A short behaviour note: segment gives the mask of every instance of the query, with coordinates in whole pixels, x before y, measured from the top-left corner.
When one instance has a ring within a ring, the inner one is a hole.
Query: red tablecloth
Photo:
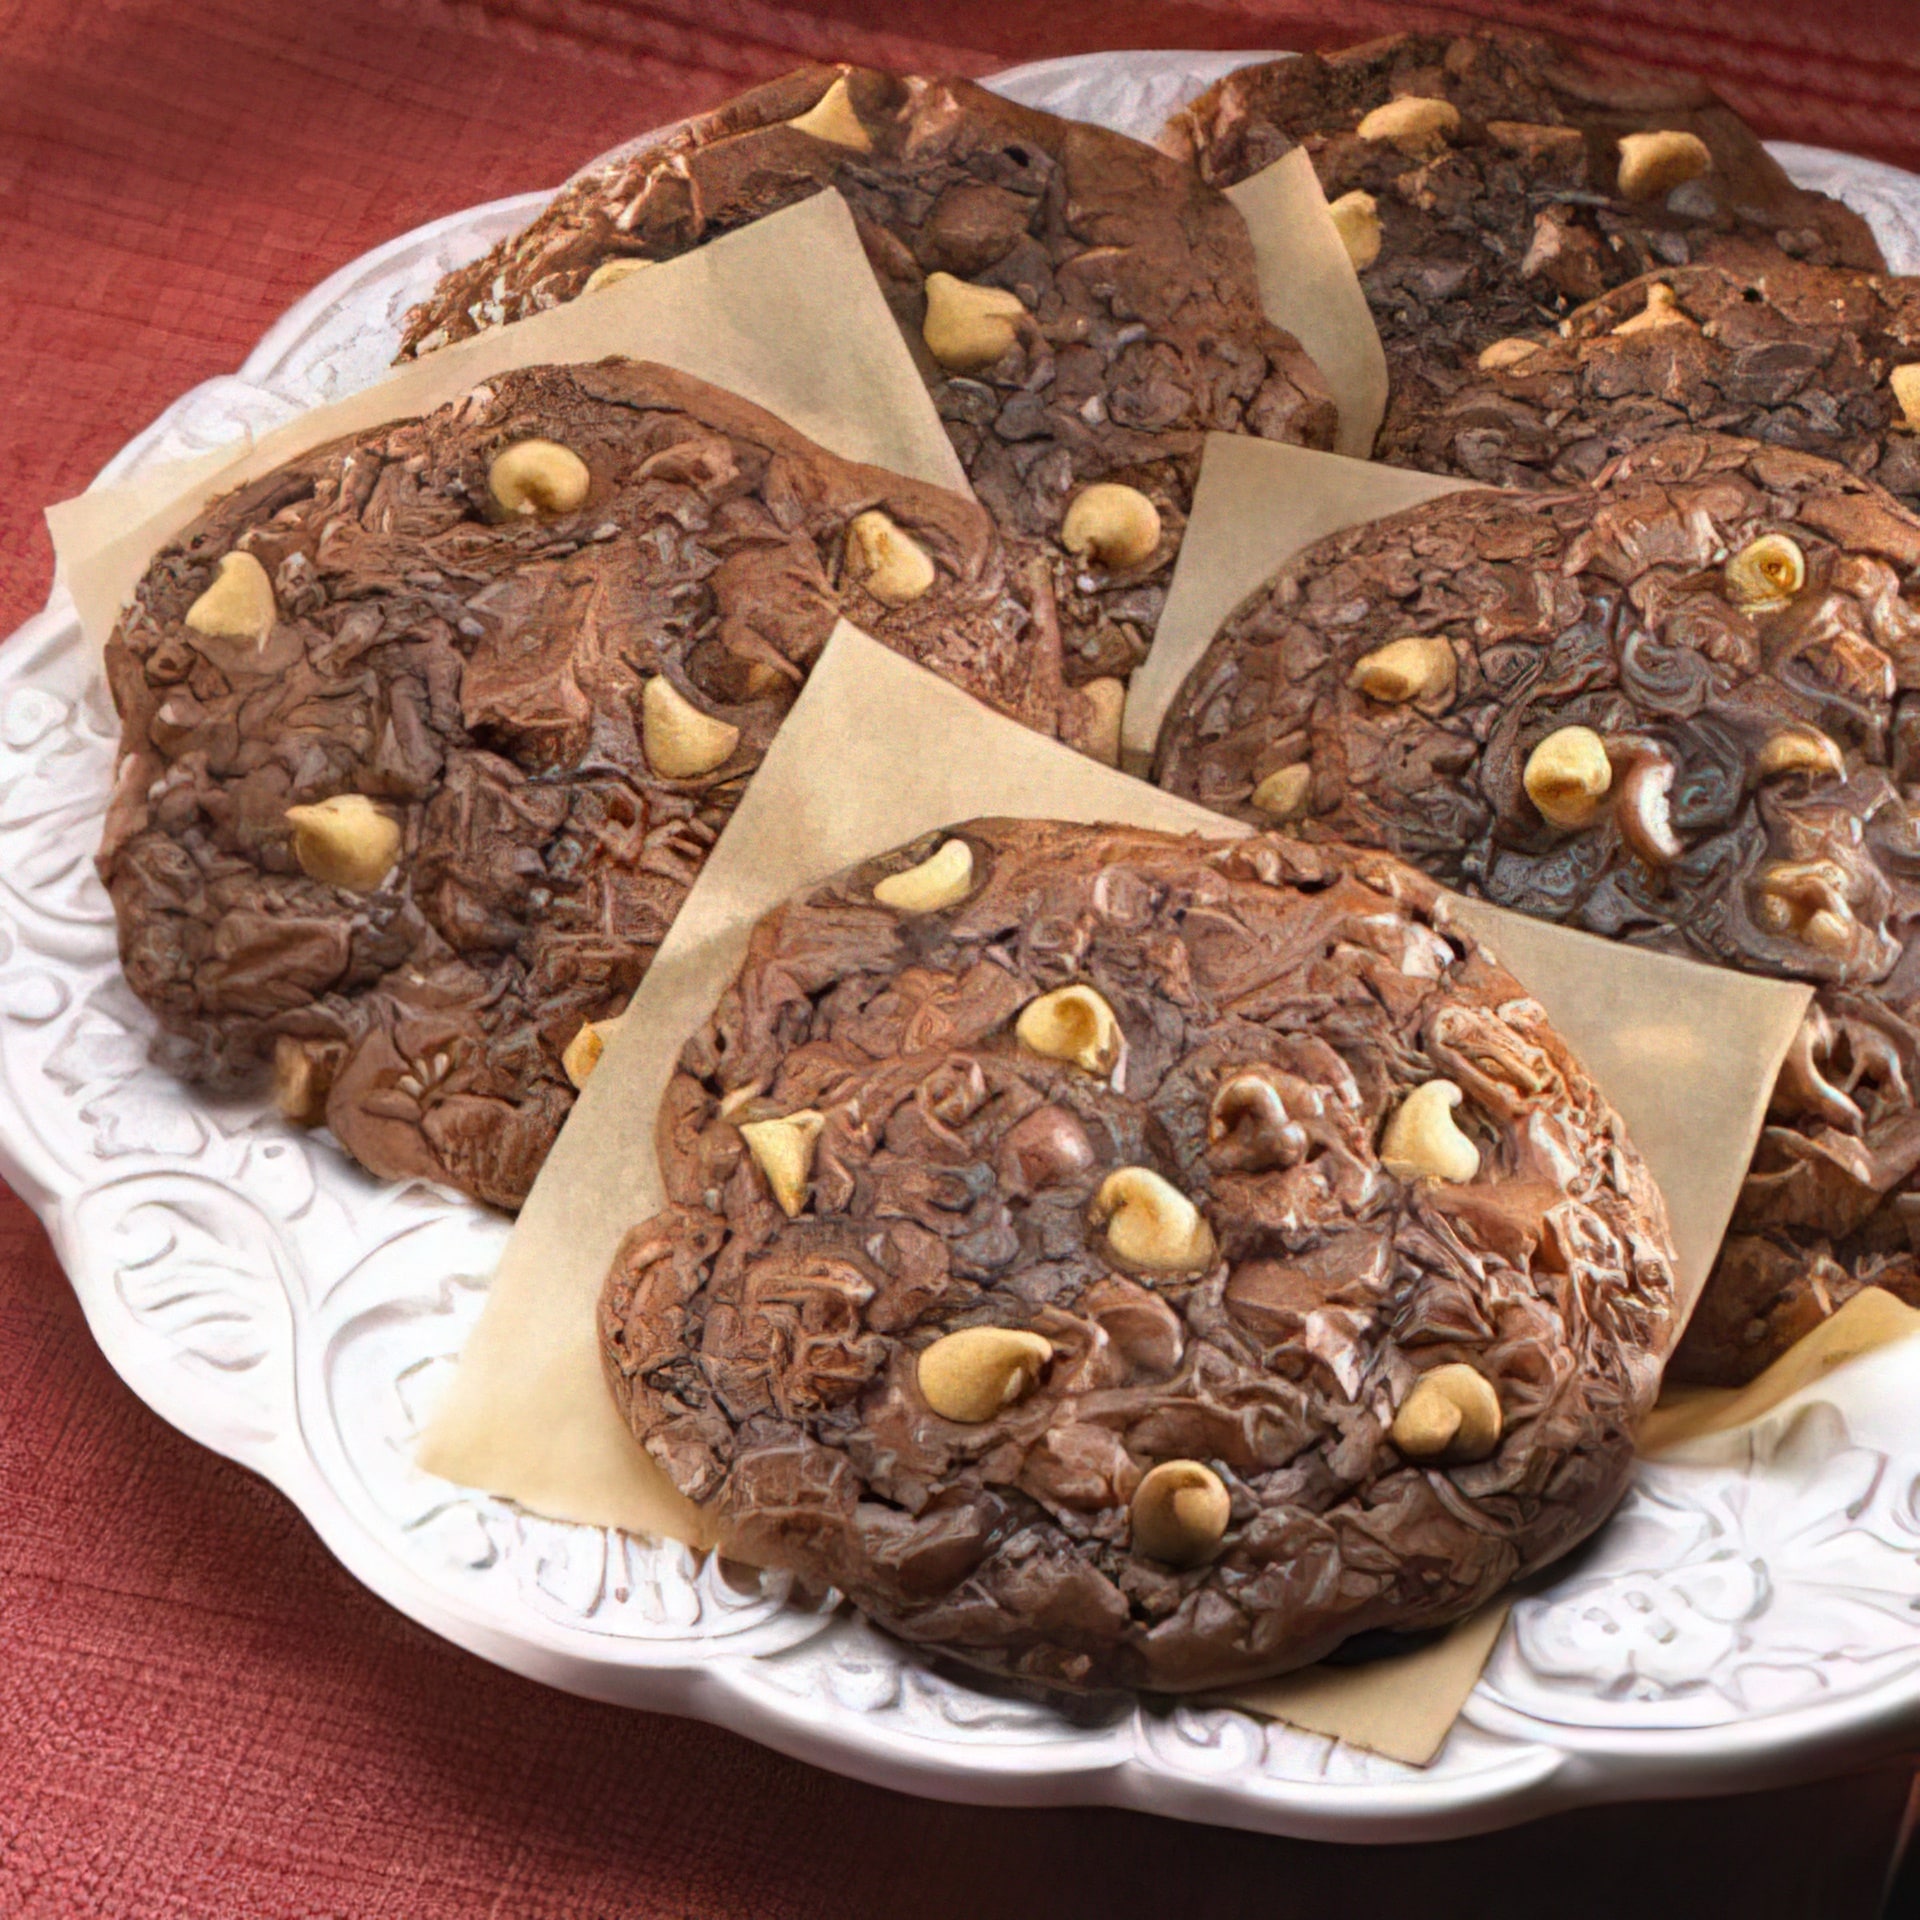
[[[1120,1814],[991,1812],[928,1806],[812,1771],[702,1726],[585,1705],[498,1673],[419,1632],[354,1586],[277,1493],[172,1434],[121,1386],[95,1350],[44,1238],[20,1202],[0,1191],[0,1920],[14,1915],[267,1920],[322,1915],[999,1916],[1324,1910],[1500,1914],[1531,1884],[1559,1916],[1669,1910],[1643,1893],[1656,1868],[1676,1913],[1865,1914],[1908,1794],[1899,1767],[1818,1792],[1573,1816],[1494,1843],[1364,1854],[1296,1846]],[[39,518],[187,385],[235,366],[277,313],[321,277],[389,234],[479,200],[555,182],[593,151],[815,55],[972,71],[1097,45],[1298,45],[1337,42],[1463,11],[1297,0],[1245,4],[894,0],[658,0],[647,6],[586,0],[0,0],[0,632],[41,604],[51,564]],[[1702,69],[1766,131],[1920,163],[1920,51],[1913,0],[1589,0],[1585,6],[1490,0],[1466,13],[1566,27],[1597,45]]]

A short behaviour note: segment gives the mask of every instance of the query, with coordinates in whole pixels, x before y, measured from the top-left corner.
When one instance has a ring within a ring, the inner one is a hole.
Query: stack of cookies
[[[1262,311],[1246,224],[1220,193],[1150,146],[1010,104],[968,83],[819,68],[761,88],[569,187],[527,230],[448,279],[413,317],[403,358],[600,288],[827,188],[839,190],[977,495],[971,502],[840,461],[760,410],[663,368],[525,369],[436,414],[324,447],[210,509],[154,562],[107,650],[127,751],[101,857],[131,983],[162,1019],[166,1059],[197,1081],[241,1083],[271,1059],[282,1110],[332,1133],[375,1173],[437,1180],[506,1208],[524,1199],[606,1021],[618,1015],[834,623],[842,615],[1009,716],[1112,761],[1127,679],[1149,646],[1209,431],[1331,446],[1337,415],[1316,367]]]
[[[839,619],[1018,722],[1111,765],[1129,679],[1151,646],[1211,433],[1330,448],[1339,422],[1321,372],[1262,308],[1249,233],[1222,188],[1304,146],[1371,302],[1392,376],[1379,456],[1492,486],[1304,553],[1225,625],[1169,716],[1154,777],[1262,831],[1232,846],[1117,828],[977,820],[838,877],[771,916],[671,1086],[659,1123],[670,1208],[631,1233],[606,1283],[599,1326],[611,1391],[646,1453],[744,1554],[839,1588],[894,1631],[1027,1685],[1195,1690],[1297,1667],[1363,1632],[1444,1626],[1590,1533],[1616,1501],[1677,1328],[1665,1208],[1617,1117],[1521,986],[1447,920],[1435,881],[1602,934],[1819,984],[1725,1259],[1685,1350],[1701,1377],[1744,1377],[1853,1287],[1920,1287],[1902,1193],[1920,1152],[1905,951],[1920,844],[1905,804],[1908,665],[1920,677],[1920,524],[1897,366],[1919,312],[1847,208],[1796,188],[1713,96],[1513,37],[1412,38],[1235,73],[1176,117],[1164,151],[945,79],[809,68],[594,169],[410,316],[403,358],[600,290],[829,187],[839,192],[975,497],[845,461],[739,397],[648,362],[521,367],[437,412],[326,444],[211,506],[151,563],[107,650],[125,750],[100,856],[131,981],[182,1075],[222,1087],[257,1080],[371,1171],[516,1207]]]
[[[1890,274],[1857,214],[1792,184],[1735,116],[1702,87],[1599,64],[1528,36],[1410,36],[1233,73],[1177,115],[1168,135],[1207,180],[1228,184],[1295,144],[1306,148],[1348,236],[1393,372],[1378,458],[1527,494],[1466,494],[1305,552],[1227,625],[1187,684],[1160,742],[1156,779],[1243,818],[1392,849],[1450,885],[1594,932],[1816,985],[1817,1003],[1786,1071],[1724,1254],[1675,1361],[1676,1378],[1744,1383],[1863,1285],[1920,1301],[1920,1023],[1911,738],[1920,672],[1920,519],[1920,282]]]

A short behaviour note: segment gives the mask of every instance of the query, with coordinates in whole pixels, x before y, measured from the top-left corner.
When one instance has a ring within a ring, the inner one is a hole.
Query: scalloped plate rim
[[[611,1639],[526,1610],[512,1624],[429,1579],[380,1539],[325,1477],[306,1434],[298,1356],[288,1432],[254,1444],[176,1405],[178,1396],[145,1382],[149,1360],[100,1278],[70,1212],[82,1192],[0,1128],[0,1174],[44,1220],[97,1345],[126,1383],[179,1431],[268,1479],[302,1512],[333,1556],[375,1593],[429,1631],[516,1673],[604,1701],[690,1715],[731,1729],[787,1754],[881,1785],[985,1805],[1106,1804],[1302,1837],[1365,1842],[1468,1835],[1576,1805],[1655,1794],[1701,1795],[1799,1778],[1910,1742],[1920,1710],[1920,1671],[1851,1696],[1712,1726],[1656,1730],[1562,1727],[1476,1694],[1465,1718],[1512,1749],[1464,1776],[1345,1781],[1171,1773],[1145,1750],[1137,1716],[1085,1734],[1075,1751],[1014,1741],[991,1750],[993,1768],[981,1766],[983,1750],[941,1744],[849,1714],[823,1715],[816,1701],[756,1678],[756,1655],[740,1650],[688,1657],[688,1642]],[[399,257],[492,220],[532,210],[550,196],[539,193],[509,196],[448,215],[398,236],[345,264],[278,317],[232,378],[266,387],[317,323]],[[19,683],[22,656],[60,653],[79,642],[69,600],[57,584],[46,608],[14,631],[0,666],[0,693]],[[191,398],[180,396],[103,467],[101,480],[125,471]],[[1104,56],[1067,56],[994,75],[999,84],[1067,77]],[[1207,56],[1239,64],[1269,55]]]

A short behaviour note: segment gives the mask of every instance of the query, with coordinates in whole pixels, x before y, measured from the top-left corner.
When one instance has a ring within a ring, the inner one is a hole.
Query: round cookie
[[[98,863],[114,904],[127,980],[162,1020],[161,1057],[192,1079],[233,1084],[274,1058],[277,1095],[291,1118],[326,1124],[376,1174],[439,1180],[502,1207],[520,1203],[570,1105],[584,1025],[619,1014],[839,616],[1038,730],[1085,739],[1086,702],[1063,687],[1045,567],[1011,563],[979,507],[946,491],[836,458],[751,404],[661,366],[619,361],[507,373],[440,411],[319,448],[216,503],[153,560],[106,651],[124,748]]]
[[[1520,985],[1439,917],[1433,885],[1391,859],[1266,836],[1225,844],[1135,830],[979,820],[852,869],[764,919],[710,1024],[687,1045],[658,1132],[670,1208],[627,1237],[602,1292],[601,1325],[610,1386],[641,1444],[744,1557],[835,1586],[888,1629],[967,1663],[1052,1688],[1197,1690],[1313,1662],[1357,1632],[1442,1625],[1586,1536],[1619,1497],[1668,1338],[1671,1260],[1661,1200],[1616,1118]]]
[[[934,394],[975,491],[1004,531],[1051,543],[1070,680],[1125,678],[1139,662],[1155,627],[1208,431],[1247,432],[1314,447],[1331,447],[1337,420],[1324,380],[1295,340],[1264,317],[1246,224],[1231,204],[1166,155],[1114,132],[1018,106],[963,80],[897,76],[856,68],[810,68],[749,91],[661,140],[580,175],[527,228],[444,280],[410,318],[404,356],[579,296],[609,266],[670,258],[831,186],[848,201],[879,283]],[[1125,487],[1138,496],[1093,522],[1066,516],[1090,483]]]
[[[1907,797],[1920,772],[1920,601],[1904,585],[1920,558],[1920,522],[1871,484],[1812,456],[1708,435],[1678,435],[1621,458],[1590,489],[1506,495],[1472,490],[1332,537],[1298,556],[1226,623],[1176,701],[1157,751],[1158,782],[1243,819],[1390,849],[1448,885],[1593,932],[1818,986],[1820,1004],[1778,1089],[1727,1249],[1675,1372],[1723,1380],[1748,1377],[1855,1286],[1874,1281],[1920,1299],[1904,1197],[1920,1159],[1920,1127],[1910,1097],[1920,1071],[1920,835]]]
[[[1431,385],[1408,380],[1391,396],[1374,455],[1391,463],[1509,487],[1588,483],[1615,455],[1664,435],[1693,428],[1733,434],[1830,458],[1884,486],[1910,508],[1920,503],[1920,436],[1898,397],[1903,386],[1920,414],[1920,280],[1816,267],[1781,256],[1759,267],[1693,266],[1631,280],[1549,329],[1500,341]],[[1429,362],[1432,382],[1444,373]]]
[[[1885,270],[1866,223],[1836,200],[1795,186],[1746,125],[1699,81],[1633,68],[1539,36],[1487,32],[1401,35],[1326,55],[1311,54],[1242,69],[1220,80],[1170,120],[1162,143],[1190,157],[1205,180],[1225,187],[1302,145],[1338,215],[1348,222],[1365,288],[1389,356],[1393,388],[1438,386],[1495,339],[1526,333],[1632,277],[1703,260],[1764,261],[1784,252],[1810,263]]]

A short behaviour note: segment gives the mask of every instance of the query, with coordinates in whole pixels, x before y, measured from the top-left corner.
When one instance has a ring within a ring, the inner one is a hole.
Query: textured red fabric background
[[[587,1706],[501,1674],[421,1633],[353,1586],[277,1493],[177,1437],[124,1390],[95,1350],[44,1238],[20,1202],[0,1189],[0,1915],[279,1920],[281,1916],[787,1916],[1393,1913],[1866,1915],[1907,1802],[1907,1771],[1739,1801],[1569,1816],[1497,1841],[1367,1853],[1301,1846],[1112,1813],[939,1808],[845,1782],[693,1724]],[[480,199],[554,183],[595,150],[814,56],[985,72],[1008,62],[1100,46],[1321,45],[1462,14],[1563,27],[1599,46],[1703,70],[1769,134],[1853,147],[1920,166],[1920,53],[1914,0],[1622,0],[1413,9],[1356,0],[1173,0],[1152,9],[1104,0],[818,0],[794,7],[764,0],[0,0],[0,633],[41,604],[51,564],[38,517],[190,383],[234,367],[279,310],[377,240]]]

